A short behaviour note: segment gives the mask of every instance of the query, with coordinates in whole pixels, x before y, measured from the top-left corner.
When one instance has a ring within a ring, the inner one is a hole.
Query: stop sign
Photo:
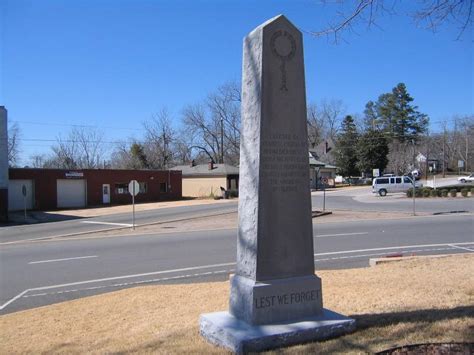
[[[132,196],[136,196],[139,192],[139,183],[135,180],[133,180],[129,182],[128,188],[129,192]]]

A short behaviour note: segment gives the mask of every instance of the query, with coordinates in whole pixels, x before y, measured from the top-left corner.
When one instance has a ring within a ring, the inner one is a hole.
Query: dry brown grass
[[[0,353],[7,353],[223,353],[224,351],[208,344],[198,335],[198,319],[200,314],[227,309],[229,287],[227,281],[204,284],[150,286],[124,290],[2,316],[0,318]],[[322,277],[325,307],[356,318],[359,326],[355,333],[329,341],[298,346],[277,351],[283,353],[359,353],[372,352],[393,346],[421,342],[474,342],[474,254],[442,258],[413,260],[363,269],[324,271],[317,273]]]

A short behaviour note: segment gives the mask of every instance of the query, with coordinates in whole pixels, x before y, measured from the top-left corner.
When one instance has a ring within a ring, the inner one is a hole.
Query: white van
[[[372,186],[372,192],[377,193],[381,196],[385,196],[389,191],[390,193],[397,192],[405,192],[409,189],[413,187],[411,178],[407,176],[395,176],[391,177],[378,177],[373,179]],[[422,187],[421,183],[416,182],[415,185],[416,188]]]

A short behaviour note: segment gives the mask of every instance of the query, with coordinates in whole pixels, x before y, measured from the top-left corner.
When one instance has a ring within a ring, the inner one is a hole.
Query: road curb
[[[451,257],[457,254],[443,254],[441,255],[430,255],[408,256],[399,256],[393,257],[389,256],[380,258],[370,258],[369,261],[369,265],[372,267],[384,264],[388,264],[397,262],[413,260],[427,259],[440,258]]]

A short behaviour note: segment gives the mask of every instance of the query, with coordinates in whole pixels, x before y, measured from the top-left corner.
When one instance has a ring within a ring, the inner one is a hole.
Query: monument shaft
[[[240,156],[239,217],[238,261],[237,274],[257,280],[266,280],[314,274],[313,249],[307,135],[305,87],[303,52],[301,33],[284,18],[267,24],[263,24],[247,36],[244,41],[241,150]]]
[[[302,39],[301,33],[285,17],[281,16],[258,27],[244,39],[241,140],[240,158],[239,223],[237,254],[237,271],[232,283],[231,312],[237,317],[255,324],[288,319],[306,314],[316,314],[322,307],[320,281],[314,274],[313,244],[309,174],[304,67]],[[275,302],[286,298],[291,301]]]
[[[309,155],[307,143],[306,108],[302,35],[284,16],[280,15],[259,26],[244,39],[239,202],[239,224],[237,250],[237,270],[231,281],[229,312],[218,312],[202,314],[200,318],[200,332],[210,342],[226,347],[239,354],[329,338],[353,331],[355,321],[322,307],[321,281],[314,273],[314,261],[309,174]]]

